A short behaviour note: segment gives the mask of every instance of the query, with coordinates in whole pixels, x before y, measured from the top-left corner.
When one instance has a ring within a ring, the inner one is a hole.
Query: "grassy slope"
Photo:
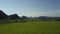
[[[25,34],[50,34],[48,33],[53,34],[59,33],[58,34],[60,33],[60,22],[52,21],[30,21],[26,23],[22,23],[18,24],[18,23],[13,24],[15,23],[11,24],[4,24],[0,25],[0,34],[20,34],[18,33]]]

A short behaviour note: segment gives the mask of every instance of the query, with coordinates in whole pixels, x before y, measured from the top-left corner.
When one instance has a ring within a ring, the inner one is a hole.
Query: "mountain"
[[[8,18],[8,14],[7,16],[1,9],[0,12],[0,19],[7,19]]]
[[[12,14],[14,15],[9,15],[9,19],[19,19],[20,17],[16,14]]]
[[[53,20],[60,21],[60,17],[51,17],[43,16],[39,16],[41,17],[37,17],[37,19],[46,20]]]
[[[24,16],[22,16],[21,19],[22,20],[28,19],[28,17]]]

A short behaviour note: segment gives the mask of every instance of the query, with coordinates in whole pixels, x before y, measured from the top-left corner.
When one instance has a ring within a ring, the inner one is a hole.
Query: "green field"
[[[60,22],[58,21],[28,21],[24,23],[18,23],[6,24],[0,24],[0,34],[60,34]]]

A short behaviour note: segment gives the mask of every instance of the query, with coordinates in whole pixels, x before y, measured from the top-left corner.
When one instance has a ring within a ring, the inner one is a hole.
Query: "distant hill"
[[[9,16],[6,14],[1,10],[0,11],[0,20],[7,19],[19,19],[20,17],[16,14],[9,15]]]
[[[19,19],[24,20],[29,18],[26,16],[19,17],[17,14],[13,14],[8,16],[9,15],[5,14],[1,9],[0,12],[0,20],[5,19]],[[60,21],[60,17],[49,17],[45,16],[42,16],[38,17],[33,18],[35,17],[32,18],[32,17],[29,19],[35,19],[46,20],[55,20]]]
[[[19,19],[20,17],[16,14],[12,14],[14,15],[9,15],[9,19]]]
[[[37,17],[37,19],[46,20],[53,20],[60,21],[60,17],[51,17],[43,16],[39,16],[41,17]]]
[[[28,17],[26,16],[22,16],[21,19],[22,20],[28,19]]]
[[[8,14],[7,16],[1,9],[0,12],[0,19],[7,19],[8,18]]]

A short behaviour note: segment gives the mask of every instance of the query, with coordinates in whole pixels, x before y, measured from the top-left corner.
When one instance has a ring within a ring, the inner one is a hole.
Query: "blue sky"
[[[32,17],[39,16],[55,16],[59,17],[60,15],[60,0],[0,0],[0,10],[2,10],[8,15],[15,14],[15,13],[19,15],[20,16],[24,16],[22,15],[29,16],[34,16]]]

